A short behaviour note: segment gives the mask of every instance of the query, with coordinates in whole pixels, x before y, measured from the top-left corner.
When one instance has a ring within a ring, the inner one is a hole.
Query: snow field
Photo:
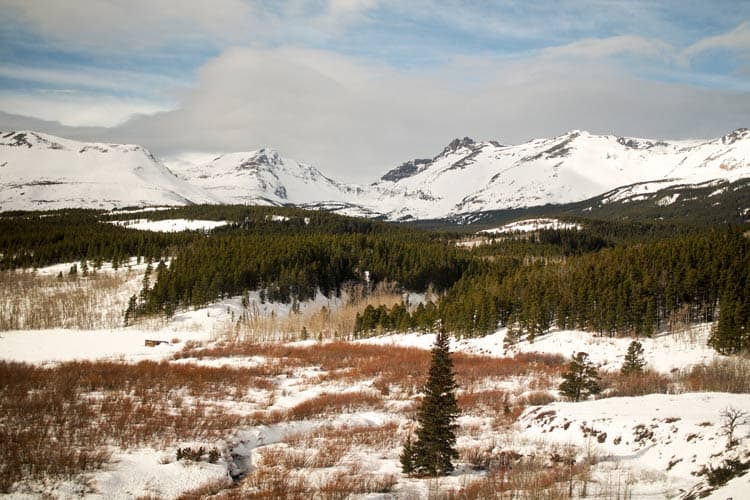
[[[706,464],[719,465],[726,455],[719,414],[727,405],[750,410],[748,394],[703,393],[603,399],[578,403],[554,402],[535,408],[529,400],[536,392],[555,397],[559,368],[525,365],[516,373],[499,375],[500,370],[462,379],[458,397],[468,406],[459,420],[458,448],[461,454],[456,474],[436,481],[403,477],[398,460],[401,445],[413,428],[419,385],[434,336],[429,334],[390,335],[349,343],[308,341],[268,346],[226,343],[228,328],[245,309],[238,296],[201,309],[181,312],[168,322],[97,330],[57,329],[1,332],[0,359],[21,361],[47,366],[83,359],[134,363],[145,360],[167,360],[171,366],[197,366],[219,370],[249,370],[259,378],[254,387],[209,398],[178,391],[173,394],[181,407],[205,406],[239,418],[238,424],[225,429],[221,440],[184,441],[165,447],[112,448],[113,462],[78,479],[25,481],[15,487],[13,496],[49,494],[63,497],[84,494],[96,498],[124,498],[146,495],[172,498],[207,483],[229,481],[229,476],[242,477],[239,491],[272,491],[275,487],[303,488],[307,491],[342,488],[361,492],[361,498],[388,498],[374,489],[388,490],[397,497],[427,498],[436,489],[462,491],[486,486],[493,473],[473,467],[498,460],[505,451],[523,455],[516,467],[526,475],[555,473],[560,488],[565,469],[550,462],[550,457],[568,451],[577,459],[574,496],[596,493],[605,496],[616,490],[629,492],[634,498],[677,496],[706,480],[693,474]],[[533,353],[568,356],[585,350],[601,371],[618,371],[630,339],[595,337],[585,332],[558,331],[504,348],[505,330],[486,337],[453,341],[452,351],[480,357],[470,366],[500,365],[498,358]],[[677,334],[641,339],[648,367],[665,374],[719,358],[705,343],[710,327],[705,325]],[[174,456],[177,446],[216,446],[223,451],[219,463],[175,461]],[[261,303],[258,295],[247,297],[258,315],[290,315],[292,305]],[[303,313],[340,306],[320,296],[315,301],[298,305]],[[746,477],[731,481],[726,491],[750,491]],[[738,450],[747,449],[747,428],[740,428]],[[654,434],[636,442],[637,425]],[[457,373],[466,373],[468,363],[457,358]],[[145,347],[145,339],[167,341],[155,347]],[[57,268],[36,271],[56,275]]]
[[[477,234],[488,234],[493,235],[497,234],[524,233],[546,230],[565,230],[574,229],[579,230],[583,227],[579,224],[562,222],[556,219],[542,218],[530,219],[509,223],[497,228],[489,229],[481,231]]]
[[[197,230],[206,232],[218,227],[221,227],[230,224],[226,221],[200,220],[178,219],[153,220],[145,219],[137,219],[133,220],[128,220],[110,221],[110,223],[132,229],[160,232],[168,232],[193,231]]]

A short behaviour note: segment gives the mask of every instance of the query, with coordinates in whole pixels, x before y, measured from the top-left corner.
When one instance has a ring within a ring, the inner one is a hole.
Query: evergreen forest
[[[308,300],[319,294],[335,297],[353,285],[369,290],[381,282],[394,283],[401,291],[424,294],[425,300],[404,301],[389,308],[368,306],[357,316],[355,331],[341,334],[358,338],[389,331],[433,331],[438,327],[459,337],[483,336],[507,325],[510,339],[542,335],[555,328],[587,330],[597,335],[642,337],[696,323],[715,322],[710,344],[724,355],[744,351],[750,347],[750,241],[746,227],[740,225],[566,217],[582,228],[499,235],[478,246],[460,245],[472,227],[451,225],[430,229],[286,207],[192,206],[150,212],[71,210],[42,213],[0,213],[0,268],[4,270],[80,261],[95,269],[106,261],[117,267],[133,256],[152,263],[140,294],[132,298],[126,315],[130,321],[139,316],[172,315],[178,310],[202,306],[222,298],[259,290],[264,300],[292,303]],[[228,221],[226,225],[212,231],[150,232],[110,223],[147,217],[151,220],[185,218]]]

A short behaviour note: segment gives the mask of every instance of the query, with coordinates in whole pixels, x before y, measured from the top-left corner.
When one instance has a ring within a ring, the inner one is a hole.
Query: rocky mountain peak
[[[470,148],[476,144],[472,138],[468,137],[464,137],[463,139],[456,138],[447,145],[442,152],[441,155],[445,155],[456,151],[462,148]]]
[[[0,132],[0,144],[5,146],[33,148],[40,145],[50,149],[66,149],[61,144],[47,139],[38,133],[29,131],[9,131],[5,132]]]
[[[421,171],[433,161],[429,159],[412,159],[394,168],[381,177],[380,181],[385,181],[396,182],[402,179],[409,177],[418,173]]]
[[[264,163],[270,165],[278,165],[283,163],[281,156],[277,150],[269,148],[263,148],[258,150],[254,156],[255,161],[259,163]]]
[[[727,145],[732,144],[740,140],[750,139],[750,129],[742,127],[744,128],[739,128],[728,134],[722,137],[722,143]]]

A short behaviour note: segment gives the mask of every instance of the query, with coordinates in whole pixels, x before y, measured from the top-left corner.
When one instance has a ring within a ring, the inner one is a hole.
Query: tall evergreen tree
[[[629,344],[623,364],[621,368],[621,373],[624,375],[630,375],[640,373],[643,371],[646,363],[644,359],[644,350],[641,343],[638,341],[633,341]]]
[[[432,358],[427,382],[424,388],[424,398],[418,414],[418,425],[415,442],[408,441],[401,458],[404,472],[435,476],[447,474],[454,470],[453,461],[459,456],[455,447],[456,441],[455,431],[457,427],[455,421],[459,413],[455,394],[456,386],[453,373],[453,366],[449,350],[449,336],[441,331],[437,336],[432,351]]]
[[[600,392],[599,377],[596,368],[589,358],[588,352],[578,352],[573,358],[566,371],[562,376],[564,380],[559,387],[560,392],[566,397],[577,403],[581,399]]]

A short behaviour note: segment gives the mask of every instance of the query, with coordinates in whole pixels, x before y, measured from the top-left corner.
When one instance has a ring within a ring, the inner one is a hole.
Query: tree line
[[[482,336],[493,332],[500,326],[508,326],[510,339],[525,333],[530,339],[555,327],[563,329],[581,329],[611,336],[618,335],[650,336],[663,329],[686,326],[691,323],[719,320],[710,342],[720,352],[731,353],[750,348],[750,242],[739,228],[725,228],[678,236],[652,242],[606,248],[596,252],[561,258],[522,259],[518,256],[494,259],[469,269],[435,304],[429,306],[430,316],[424,314],[428,307],[417,309],[397,305],[388,310],[383,308],[366,310],[357,318],[357,336],[380,330],[431,329],[437,320],[449,331],[463,337]]]
[[[181,307],[198,307],[224,297],[241,294],[248,290],[259,290],[266,300],[286,303],[311,299],[319,292],[326,296],[339,295],[344,283],[355,282],[371,287],[382,281],[398,282],[404,289],[422,291],[432,286],[439,290],[447,290],[463,273],[470,261],[460,249],[413,232],[407,232],[399,235],[333,234],[270,235],[248,234],[216,235],[196,241],[180,250],[168,266],[162,266],[152,287],[144,290],[139,311],[146,313],[169,313]]]
[[[117,226],[103,221],[108,218],[141,217],[145,214],[116,214],[87,210],[71,210],[45,213],[1,214],[0,219],[0,268],[7,269],[80,261],[121,263],[136,255],[154,263],[140,293],[131,300],[127,319],[144,314],[171,314],[180,308],[201,306],[222,298],[257,289],[264,300],[286,302],[304,301],[318,294],[338,295],[346,284],[356,283],[367,289],[382,281],[396,282],[403,290],[423,292],[431,288],[438,292],[438,300],[380,308],[368,307],[357,317],[354,335],[363,337],[378,331],[432,330],[438,325],[460,337],[481,336],[507,325],[510,339],[523,335],[532,338],[555,327],[583,329],[605,335],[649,336],[658,331],[686,326],[691,323],[717,321],[710,343],[722,353],[740,352],[750,347],[750,241],[740,228],[725,226],[711,228],[663,223],[631,223],[577,220],[585,228],[499,236],[490,244],[470,249],[455,246],[455,235],[321,212],[282,207],[198,206],[159,211],[159,218],[199,218],[229,221],[225,227],[209,232],[156,233]]]

